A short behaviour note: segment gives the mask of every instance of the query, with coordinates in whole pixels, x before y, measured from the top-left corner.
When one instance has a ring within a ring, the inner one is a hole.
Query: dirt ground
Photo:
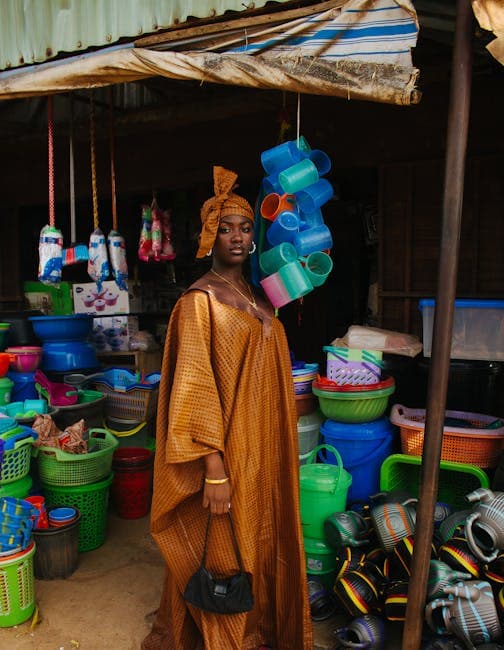
[[[16,627],[0,629],[0,648],[15,650],[103,650],[107,649],[138,650],[142,639],[149,631],[153,615],[159,602],[164,565],[149,532],[148,517],[134,520],[126,520],[109,513],[106,543],[96,550],[79,554],[79,566],[71,576],[63,580],[35,580],[35,595],[39,610],[40,622],[31,629],[31,620]]]
[[[109,512],[106,542],[99,549],[79,554],[79,568],[65,580],[35,580],[35,594],[39,616],[39,623],[32,625],[33,618],[15,627],[0,629],[0,649],[12,650],[139,650],[141,641],[150,629],[159,602],[163,572],[163,561],[149,533],[149,517],[126,521]],[[328,620],[314,624],[315,650],[333,650],[335,643],[334,630],[342,625],[344,619],[337,615]],[[397,637],[388,639],[387,650],[401,647]]]

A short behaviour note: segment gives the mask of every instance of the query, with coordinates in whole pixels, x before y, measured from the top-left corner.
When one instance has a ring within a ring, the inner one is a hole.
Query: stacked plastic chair
[[[302,135],[298,140],[285,142],[261,153],[261,163],[267,175],[263,180],[263,198],[260,209],[261,215],[268,224],[266,232],[267,246],[261,246],[259,264],[263,276],[260,283],[274,307],[279,308],[305,295],[324,283],[333,267],[329,252],[333,244],[331,233],[322,216],[321,208],[333,195],[334,191],[330,182],[323,177],[331,170],[330,158],[322,150],[313,150]]]

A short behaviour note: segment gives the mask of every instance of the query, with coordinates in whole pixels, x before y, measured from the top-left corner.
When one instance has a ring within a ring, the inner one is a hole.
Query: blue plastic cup
[[[266,233],[266,236],[271,246],[276,246],[284,242],[292,242],[299,230],[299,219],[296,214],[289,211],[282,211],[271,224]]]
[[[311,291],[313,287],[304,270],[299,261],[297,260],[287,264],[279,269],[278,273],[292,301],[293,300],[302,297]]]
[[[276,172],[277,173],[293,165],[301,160],[302,156],[301,152],[293,141],[287,141],[261,153],[261,163],[266,173],[270,175]]]
[[[273,194],[283,195],[284,193],[278,181],[278,173],[275,173],[263,178],[263,190],[266,195],[275,193]]]
[[[293,241],[295,247],[299,257],[304,257],[316,251],[324,251],[332,248],[332,238],[331,233],[327,225],[323,224],[297,233]]]
[[[300,212],[300,219],[306,226],[300,229],[304,229],[324,224],[324,219],[320,207],[312,212],[304,213],[306,212]]]
[[[278,176],[278,180],[285,193],[290,194],[296,193],[316,183],[319,179],[319,175],[315,165],[310,159],[306,158],[280,172]]]
[[[298,207],[303,213],[313,213],[329,200],[334,195],[334,190],[330,182],[326,179],[322,178],[312,185],[301,190],[296,193],[296,196]]]
[[[259,264],[262,271],[266,276],[277,272],[284,265],[297,259],[297,253],[295,247],[290,243],[284,242],[262,253],[259,258]]]
[[[274,308],[279,308],[291,302],[292,300],[278,272],[261,279],[260,283],[266,295]]]
[[[308,278],[314,287],[321,286],[326,280],[333,268],[333,263],[331,258],[327,253],[320,251],[315,251],[306,257],[304,269]]]
[[[331,161],[328,155],[324,152],[320,150],[313,150],[309,152],[308,156],[315,165],[318,171],[319,176],[323,176],[329,172],[331,168]]]

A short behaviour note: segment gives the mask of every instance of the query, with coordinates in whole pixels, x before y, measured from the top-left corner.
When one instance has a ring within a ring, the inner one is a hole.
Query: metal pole
[[[435,314],[433,332],[432,358],[428,384],[423,454],[412,567],[402,645],[403,650],[420,650],[433,530],[434,505],[437,499],[439,463],[441,452],[449,370],[454,307],[457,277],[460,228],[463,198],[465,164],[470,102],[471,80],[471,64],[473,24],[470,0],[458,0],[449,105],[444,185],[442,229]]]

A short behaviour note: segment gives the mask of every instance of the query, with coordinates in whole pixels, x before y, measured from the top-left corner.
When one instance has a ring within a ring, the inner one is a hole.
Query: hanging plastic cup
[[[329,200],[334,194],[334,190],[330,182],[326,179],[319,179],[316,183],[297,192],[296,195],[298,209],[306,213],[311,213],[317,210]]]
[[[297,259],[297,253],[295,247],[291,244],[287,242],[284,242],[262,253],[259,258],[259,264],[262,271],[266,276],[277,272],[284,265]]]
[[[333,243],[331,233],[327,225],[323,224],[323,225],[318,226],[301,231],[296,234],[293,242],[299,257],[304,257],[316,251],[324,251],[332,248]]]
[[[278,181],[278,173],[275,173],[263,178],[262,184],[265,195],[275,193],[283,196],[284,192]]]
[[[331,168],[331,161],[328,155],[324,152],[320,150],[311,150],[308,155],[309,159],[314,163],[318,171],[319,176],[323,176],[329,172]]]
[[[274,308],[279,308],[292,301],[292,300],[278,272],[266,277],[260,281],[260,283],[266,295]]]
[[[299,229],[305,229],[321,225],[324,225],[324,219],[320,208],[319,208],[311,212],[300,212],[300,218],[305,227]]]
[[[292,141],[287,141],[261,153],[261,163],[265,171],[269,175],[281,171],[293,165],[301,160],[302,155],[296,144]]]
[[[287,264],[279,269],[278,273],[292,301],[293,300],[302,297],[311,291],[313,287],[299,261],[297,260]]]
[[[316,251],[306,257],[304,269],[308,278],[314,287],[320,286],[325,282],[333,267],[333,263],[331,258],[326,252]]]
[[[319,175],[315,165],[310,159],[306,158],[279,173],[278,178],[279,183],[285,193],[295,193],[300,191],[315,183],[319,180]]]
[[[277,217],[271,224],[267,231],[266,236],[271,246],[275,246],[285,242],[292,242],[294,239],[299,229],[299,219],[296,214],[288,211],[285,211],[280,213]]]
[[[260,210],[263,217],[270,221],[274,221],[277,216],[283,211],[288,211],[297,213],[296,202],[295,196],[291,194],[286,194],[270,193],[262,201]]]
[[[309,158],[309,155],[312,150],[310,146],[305,137],[301,135],[295,142],[297,147],[303,156],[308,156]]]

